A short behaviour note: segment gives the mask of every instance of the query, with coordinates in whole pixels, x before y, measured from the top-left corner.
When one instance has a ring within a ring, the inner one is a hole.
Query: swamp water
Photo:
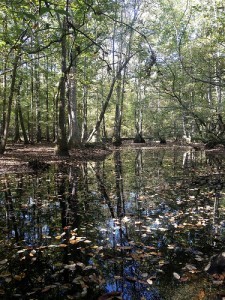
[[[25,174],[6,174],[1,176],[0,187],[0,299],[104,299],[149,300],[222,299],[225,294],[224,277],[211,278],[204,270],[210,256],[224,250],[225,230],[225,154],[213,154],[209,152],[159,149],[133,149],[114,152],[103,161],[53,165],[47,171]]]

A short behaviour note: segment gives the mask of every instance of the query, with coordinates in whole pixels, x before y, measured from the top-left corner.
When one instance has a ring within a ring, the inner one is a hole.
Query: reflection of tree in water
[[[34,293],[34,298],[39,294],[53,299],[71,297],[94,299],[98,293],[95,287],[103,284],[100,273],[104,274],[106,291],[114,291],[123,292],[123,299],[160,299],[159,291],[163,298],[165,293],[172,298],[176,293],[173,272],[192,280],[185,268],[186,263],[193,264],[200,271],[208,254],[222,249],[224,238],[222,234],[223,226],[222,221],[224,213],[222,208],[224,175],[214,166],[204,165],[205,157],[195,152],[194,167],[184,170],[182,166],[183,152],[179,155],[151,152],[138,149],[129,154],[116,153],[112,156],[113,160],[102,162],[90,162],[77,166],[58,165],[45,173],[11,177],[6,176],[7,181],[2,180],[2,196],[8,224],[0,236],[7,236],[8,244],[11,240],[11,246],[4,246],[8,253],[4,271],[10,273],[11,282],[1,284],[9,299],[13,293]],[[196,261],[196,257],[204,261]],[[176,168],[170,163],[175,162]]]
[[[125,203],[123,187],[123,177],[122,166],[121,155],[120,151],[115,151],[114,154],[115,173],[116,186],[116,190],[117,208],[117,217],[120,217],[125,215]]]
[[[15,210],[14,208],[13,199],[11,191],[7,177],[5,177],[3,185],[4,186],[5,202],[6,217],[6,221],[8,232],[8,233],[12,233],[12,231],[14,232],[15,236],[15,242],[18,242],[19,240],[19,235],[17,223]]]
[[[49,299],[63,299],[68,296],[81,298],[86,296],[90,299],[95,299],[99,284],[102,279],[99,276],[94,263],[90,261],[91,252],[89,246],[85,244],[86,238],[78,236],[78,231],[85,216],[80,213],[83,209],[87,209],[87,204],[78,199],[80,169],[71,167],[68,169],[57,165],[56,172],[50,176],[37,174],[27,180],[29,186],[23,186],[22,182],[17,186],[16,193],[12,193],[8,181],[4,181],[5,204],[7,215],[8,229],[10,240],[13,238],[16,243],[16,249],[13,242],[11,248],[7,244],[7,249],[10,249],[8,262],[5,266],[4,271],[8,273],[8,277],[9,281],[5,281],[1,286],[4,289],[6,298],[10,300],[13,294],[37,297],[38,293]],[[60,208],[61,219],[55,211],[59,211]],[[22,191],[28,189],[30,190],[28,194]],[[83,280],[87,277],[87,281]],[[47,204],[46,199],[49,200]]]

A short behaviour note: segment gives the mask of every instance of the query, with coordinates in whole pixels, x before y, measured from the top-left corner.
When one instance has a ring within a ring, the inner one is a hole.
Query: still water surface
[[[223,155],[190,150],[144,149],[115,151],[103,161],[52,165],[46,172],[37,172],[26,174],[6,174],[1,177],[0,212],[0,295],[2,299],[114,299],[113,297],[99,298],[106,293],[112,293],[118,299],[156,300],[163,299],[183,300],[188,299],[214,299],[225,294],[225,289],[221,278],[213,279],[203,271],[211,255],[224,250],[225,230],[225,197],[224,190],[225,176]]]

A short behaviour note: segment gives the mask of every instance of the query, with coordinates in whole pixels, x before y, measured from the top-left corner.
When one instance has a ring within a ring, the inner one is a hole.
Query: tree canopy
[[[4,153],[8,141],[31,143],[36,143],[44,140],[57,143],[56,154],[68,155],[69,149],[93,141],[104,141],[110,139],[117,145],[121,144],[121,139],[139,137],[138,142],[148,138],[164,140],[175,139],[199,140],[212,146],[217,143],[225,144],[224,104],[225,64],[224,56],[225,38],[223,33],[225,28],[225,7],[222,0],[183,0],[178,2],[173,0],[92,1],[59,0],[55,1],[35,0],[5,0],[0,3],[0,50],[1,56],[0,105],[1,141],[0,152]]]

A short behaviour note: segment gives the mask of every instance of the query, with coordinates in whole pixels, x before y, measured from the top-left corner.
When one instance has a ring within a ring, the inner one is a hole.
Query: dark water
[[[176,300],[195,299],[221,299],[225,292],[223,278],[212,278],[205,273],[204,268],[211,255],[224,251],[225,229],[225,186],[224,158],[222,154],[214,154],[197,151],[136,149],[136,150],[116,151],[104,161],[98,162],[91,161],[78,164],[55,165],[44,172],[36,172],[28,174],[6,174],[1,176],[0,211],[0,299],[135,299],[145,300],[172,299]],[[103,294],[113,292],[108,298],[98,298]]]

